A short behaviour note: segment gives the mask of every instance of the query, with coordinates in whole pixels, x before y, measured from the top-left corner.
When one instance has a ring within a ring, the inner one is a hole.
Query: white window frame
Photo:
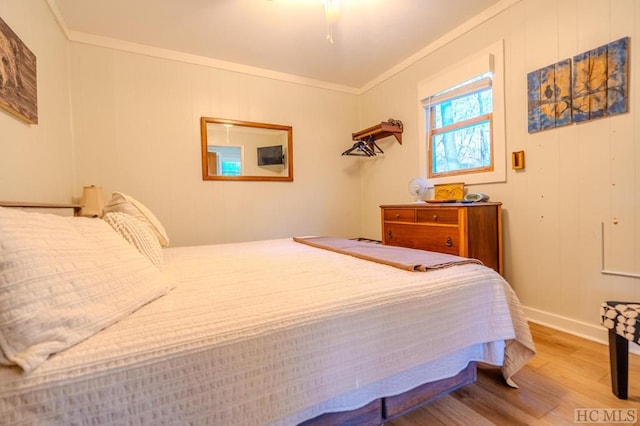
[[[473,57],[458,63],[419,83],[418,88],[419,121],[419,134],[420,138],[419,149],[420,169],[424,176],[429,176],[429,163],[428,159],[431,154],[428,150],[428,121],[431,115],[427,113],[423,103],[428,103],[428,99],[434,95],[487,72],[492,72],[493,108],[492,137],[493,161],[493,170],[470,173],[451,174],[446,176],[433,177],[428,179],[429,185],[464,182],[465,185],[469,185],[502,182],[506,182],[506,152],[504,90],[504,54],[503,41],[500,40],[479,52]]]

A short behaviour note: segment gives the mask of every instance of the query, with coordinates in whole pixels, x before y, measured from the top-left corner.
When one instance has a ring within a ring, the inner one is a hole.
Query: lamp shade
[[[102,211],[105,204],[105,199],[102,187],[92,185],[83,187],[81,199],[81,210],[80,215],[90,217],[98,217],[102,215]]]

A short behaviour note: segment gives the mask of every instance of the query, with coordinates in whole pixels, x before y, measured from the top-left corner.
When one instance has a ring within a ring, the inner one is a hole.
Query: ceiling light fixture
[[[327,26],[327,32],[326,39],[332,44],[334,44],[333,33],[333,27],[337,22],[340,16],[340,0],[324,0],[325,18]]]
[[[333,31],[333,27],[338,21],[340,17],[340,0],[320,0],[324,4],[325,16],[325,21],[327,26],[327,30],[326,39],[332,44],[334,44]],[[300,0],[288,0],[291,1],[302,1]],[[314,3],[318,2],[318,0],[313,0]],[[274,0],[267,0],[272,1]]]

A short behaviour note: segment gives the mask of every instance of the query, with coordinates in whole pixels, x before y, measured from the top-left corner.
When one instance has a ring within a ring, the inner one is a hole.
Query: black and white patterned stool
[[[627,399],[628,391],[628,343],[631,341],[640,344],[640,304],[630,302],[608,301],[602,304],[600,311],[602,325],[609,329],[609,347],[612,389],[613,393],[620,399]]]

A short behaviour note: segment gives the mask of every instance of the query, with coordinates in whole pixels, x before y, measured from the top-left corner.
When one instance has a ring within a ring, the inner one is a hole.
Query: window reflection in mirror
[[[243,155],[242,150],[242,146],[225,146],[207,145],[207,159],[208,175],[213,176],[219,175],[226,176],[242,176],[242,159]]]
[[[202,117],[201,122],[202,168],[203,180],[250,180],[293,181],[292,146],[292,130],[291,126]]]

